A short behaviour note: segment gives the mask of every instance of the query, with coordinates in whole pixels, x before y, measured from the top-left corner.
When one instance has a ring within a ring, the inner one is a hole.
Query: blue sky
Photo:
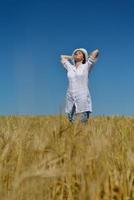
[[[93,104],[93,115],[134,115],[134,56],[133,54],[134,50],[134,4],[133,0],[123,1],[110,0],[82,1],[61,0],[57,1],[39,0],[0,0],[0,67],[1,71],[0,76],[0,115],[15,115],[13,114],[39,115],[58,114],[64,111],[65,97],[67,86],[67,80],[66,71],[60,63],[60,54],[71,54],[75,48],[83,47],[90,51],[98,47],[101,52],[100,57],[97,63],[94,67],[89,77],[89,83]]]

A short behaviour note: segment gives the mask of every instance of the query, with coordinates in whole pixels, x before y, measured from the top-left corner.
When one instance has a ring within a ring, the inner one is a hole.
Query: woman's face
[[[75,52],[74,55],[74,59],[76,62],[83,61],[84,57],[83,53],[79,50]]]

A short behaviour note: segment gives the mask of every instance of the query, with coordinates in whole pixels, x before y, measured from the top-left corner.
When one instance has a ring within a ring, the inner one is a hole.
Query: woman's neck
[[[83,61],[79,61],[75,63],[76,67],[79,67],[80,64],[81,66],[82,62]]]

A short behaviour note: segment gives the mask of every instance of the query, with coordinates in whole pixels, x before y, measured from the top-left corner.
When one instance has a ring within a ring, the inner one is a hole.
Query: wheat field
[[[91,117],[87,124],[81,124],[78,120],[76,123],[72,124],[68,122],[65,116],[61,115],[57,116],[1,116],[0,119],[0,199],[3,200],[83,200],[134,200],[134,116],[101,116]]]

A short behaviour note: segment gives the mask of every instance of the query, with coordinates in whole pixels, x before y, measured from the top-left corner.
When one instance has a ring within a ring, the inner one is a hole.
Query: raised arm
[[[65,55],[61,55],[61,59],[65,59],[70,60],[72,59],[72,56]]]
[[[90,54],[89,52],[88,65],[89,71],[91,69],[94,63],[96,63],[97,60],[100,52],[99,49],[97,49],[93,50]]]
[[[90,53],[89,55],[90,59],[91,57],[94,61],[97,57],[98,59],[99,53],[99,49],[96,49]]]
[[[67,70],[71,67],[71,63],[68,61],[72,59],[72,56],[64,55],[59,56],[61,57],[61,62],[63,65]]]

